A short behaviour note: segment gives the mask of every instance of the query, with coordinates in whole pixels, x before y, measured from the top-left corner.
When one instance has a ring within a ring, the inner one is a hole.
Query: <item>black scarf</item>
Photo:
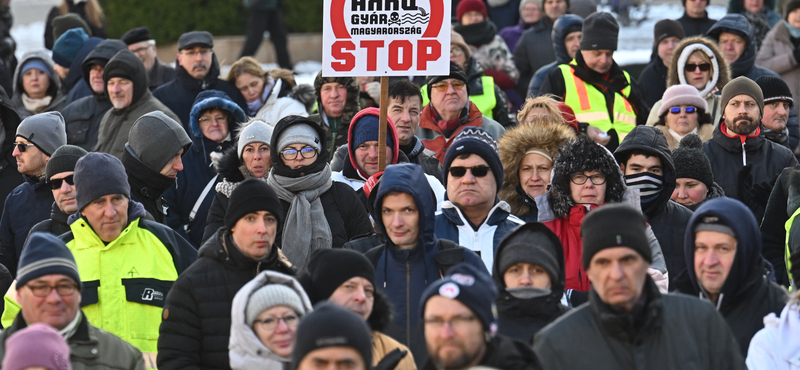
[[[496,27],[492,22],[486,19],[484,21],[466,26],[461,24],[460,23],[454,26],[454,30],[460,34],[468,45],[478,47],[492,42],[497,33]]]

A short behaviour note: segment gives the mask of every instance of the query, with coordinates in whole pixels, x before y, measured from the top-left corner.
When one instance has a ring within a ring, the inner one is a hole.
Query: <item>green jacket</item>
[[[138,349],[114,335],[95,327],[89,323],[81,310],[81,320],[75,332],[67,341],[70,348],[70,359],[73,370],[94,369],[131,369],[144,370],[145,366],[142,354]],[[6,340],[14,333],[25,328],[27,324],[20,313],[10,327],[0,333],[0,358],[4,358]]]

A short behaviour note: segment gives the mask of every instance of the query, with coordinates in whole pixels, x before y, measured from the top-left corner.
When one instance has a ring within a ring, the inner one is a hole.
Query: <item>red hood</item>
[[[350,144],[353,140],[354,129],[357,125],[358,119],[366,115],[372,115],[380,118],[380,110],[374,107],[370,107],[361,110],[354,116],[349,127],[348,134],[348,152],[351,165],[355,168],[359,175],[361,177],[366,181],[369,177],[357,165],[354,155],[355,148],[350,147]],[[392,149],[393,157],[391,163],[387,163],[387,165],[393,164],[397,164],[399,156],[399,141],[394,124],[387,114],[387,129],[393,140],[393,145]]]

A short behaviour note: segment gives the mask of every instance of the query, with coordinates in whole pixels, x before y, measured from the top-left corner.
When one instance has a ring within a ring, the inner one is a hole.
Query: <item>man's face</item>
[[[602,74],[609,72],[613,64],[613,55],[614,51],[610,50],[580,50],[587,66],[596,72]]]
[[[331,302],[347,309],[359,315],[366,321],[369,317],[373,309],[375,288],[371,282],[365,278],[357,276],[342,283],[331,295],[327,300]]]
[[[755,99],[748,95],[741,94],[734,97],[730,100],[725,108],[723,115],[727,129],[738,135],[747,135],[752,133],[759,125],[761,116],[759,106]]]
[[[110,194],[96,199],[84,207],[81,212],[94,231],[103,242],[110,242],[116,239],[127,225],[128,217],[127,213],[129,201],[123,194]],[[99,179],[96,181],[103,181]]]
[[[789,110],[791,109],[791,104],[785,101],[774,101],[764,104],[764,114],[761,120],[764,125],[771,130],[780,132],[785,128],[788,121]]]
[[[45,155],[42,151],[27,140],[21,137],[15,137],[15,145],[12,154],[16,159],[17,168],[19,173],[31,176],[37,176],[45,172],[46,165],[49,160],[49,156]],[[20,151],[19,143],[25,145],[24,151]]]
[[[689,17],[695,18],[699,18],[705,16],[705,9],[707,5],[707,0],[686,0],[685,5],[686,12]]]
[[[482,22],[486,18],[484,18],[483,14],[477,11],[468,11],[462,15],[461,22],[461,24],[465,26]]]
[[[764,0],[744,0],[743,2],[746,10],[752,13],[759,13],[763,7],[764,3]]]
[[[151,40],[148,40],[128,45],[128,49],[136,55],[143,63],[147,71],[151,70],[155,62],[156,58],[155,42]]]
[[[631,156],[626,163],[621,166],[624,175],[632,175],[640,173],[649,173],[661,176],[663,175],[663,167],[660,158],[655,155],[649,157],[641,154],[637,154]]]
[[[447,79],[431,85],[431,93],[430,102],[438,113],[445,119],[451,119],[457,117],[460,112],[467,104],[468,97],[466,84],[462,81],[455,79]],[[453,85],[458,85],[458,89]]]
[[[544,5],[544,9],[545,13],[550,19],[554,21],[562,16],[566,13],[567,9],[567,5],[565,0],[545,0]]]
[[[483,158],[476,154],[471,154],[466,159],[456,158],[452,163],[447,174],[448,179],[446,192],[449,199],[457,206],[461,209],[490,209],[494,202],[497,191],[497,185],[491,169]],[[458,172],[461,168],[468,168],[461,177],[454,176],[452,172]],[[475,172],[481,172],[488,169],[482,177],[475,176]]]
[[[456,300],[447,298],[439,295],[434,295],[426,302],[424,312],[424,332],[427,348],[433,362],[437,369],[466,369],[476,365],[483,356],[486,350],[483,328],[481,322],[469,308]]]
[[[733,236],[724,233],[713,231],[700,231],[695,234],[694,268],[698,283],[702,287],[710,294],[712,299],[716,300],[717,295],[721,292],[723,286],[729,274],[736,255],[737,241]]]
[[[401,102],[399,97],[390,97],[389,101],[388,116],[394,124],[397,132],[399,141],[401,145],[408,145],[413,138],[420,122],[421,102],[419,96],[408,96]]]
[[[674,50],[680,41],[679,37],[667,37],[660,41],[658,45],[658,54],[662,61],[665,66],[668,66],[672,56]]]
[[[177,154],[170,159],[165,166],[161,169],[160,173],[165,176],[173,179],[177,177],[178,172],[182,171],[184,167],[182,163],[182,156],[185,149],[180,149]]]
[[[247,214],[238,220],[231,230],[232,237],[235,244],[244,255],[255,260],[260,260],[269,254],[277,233],[278,220],[269,212],[263,210]]]
[[[533,287],[543,289],[551,289],[551,280],[549,275],[542,267],[528,263],[522,262],[513,265],[508,268],[503,275],[504,282],[507,288],[528,287]]]
[[[419,212],[413,197],[406,193],[399,192],[387,194],[383,199],[381,212],[382,220],[388,236],[399,249],[405,249],[412,248],[417,244],[419,233]]]
[[[367,141],[358,146],[355,150],[355,160],[358,167],[360,169],[368,176],[372,176],[379,171],[379,164],[378,160],[379,154],[379,148],[378,141]],[[387,146],[385,147],[386,155],[386,163],[392,163],[393,155],[393,151],[391,147]]]
[[[95,94],[102,94],[105,88],[105,84],[103,78],[104,67],[95,64],[91,66],[89,74],[90,87]]]
[[[111,102],[115,109],[123,109],[129,106],[132,102],[134,91],[134,86],[131,80],[119,77],[115,77],[108,80],[107,86],[108,94]]]
[[[50,181],[53,182],[60,179],[61,186],[52,190],[54,198],[60,210],[68,215],[77,212],[76,189],[73,183],[72,176],[73,178],[74,171],[56,173],[55,175],[51,176]]]
[[[582,31],[576,31],[570,33],[565,37],[564,42],[566,48],[569,56],[573,60],[579,48],[582,35]]]
[[[538,3],[532,1],[526,3],[521,10],[520,16],[524,22],[529,24],[537,22],[541,17],[541,10]]]
[[[40,276],[21,287],[17,286],[17,300],[21,307],[21,312],[27,324],[42,323],[49,325],[57,330],[62,330],[74,319],[78,313],[81,301],[81,293],[76,283],[72,278],[58,274]],[[46,292],[49,288],[50,293],[43,297],[37,297],[34,293],[40,294]],[[59,295],[58,290],[73,292],[64,296]]]
[[[718,45],[721,48],[726,61],[730,64],[736,61],[743,53],[745,49],[746,43],[745,39],[738,35],[732,33],[722,32],[719,37]]]
[[[340,117],[343,113],[347,96],[347,90],[346,86],[336,82],[330,82],[322,85],[320,93],[322,104],[326,115],[330,117]]]
[[[213,50],[203,46],[195,46],[195,47],[184,49],[179,52],[177,57],[179,65],[183,67],[193,78],[200,80],[204,79],[210,70],[213,59]]]
[[[593,288],[605,303],[614,306],[623,307],[630,313],[635,304],[640,298],[643,290],[649,264],[641,255],[632,248],[621,246],[599,250],[592,258],[589,267],[586,272]]]
[[[298,366],[297,370],[367,370],[367,366],[359,353],[354,349],[350,347],[345,347],[327,347],[315,350],[310,352],[303,358]]]

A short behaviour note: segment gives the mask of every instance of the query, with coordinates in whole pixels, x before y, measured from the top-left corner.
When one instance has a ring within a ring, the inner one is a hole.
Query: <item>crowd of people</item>
[[[787,0],[780,6],[759,0],[732,0],[722,20],[708,19],[707,0],[685,0],[683,18],[655,23],[652,59],[637,78],[613,60],[621,32],[615,16],[584,0],[454,0],[448,75],[389,79],[387,107],[381,107],[381,83],[370,77],[325,77],[320,71],[312,85],[296,83],[282,32],[274,33],[281,68],[267,70],[251,55],[258,43],[250,41],[223,77],[211,33],[198,29],[180,35],[175,65],[157,60],[156,42],[147,27],[132,28],[119,39],[107,38],[102,10],[96,0],[66,0],[48,14],[44,50],[27,51],[0,90],[0,200],[0,292],[4,292],[0,352],[4,369],[448,369],[800,369],[800,186],[800,132],[794,102],[800,98],[800,0]],[[282,27],[278,7],[250,0],[252,36]],[[386,138],[380,138],[380,107],[388,112]]]

